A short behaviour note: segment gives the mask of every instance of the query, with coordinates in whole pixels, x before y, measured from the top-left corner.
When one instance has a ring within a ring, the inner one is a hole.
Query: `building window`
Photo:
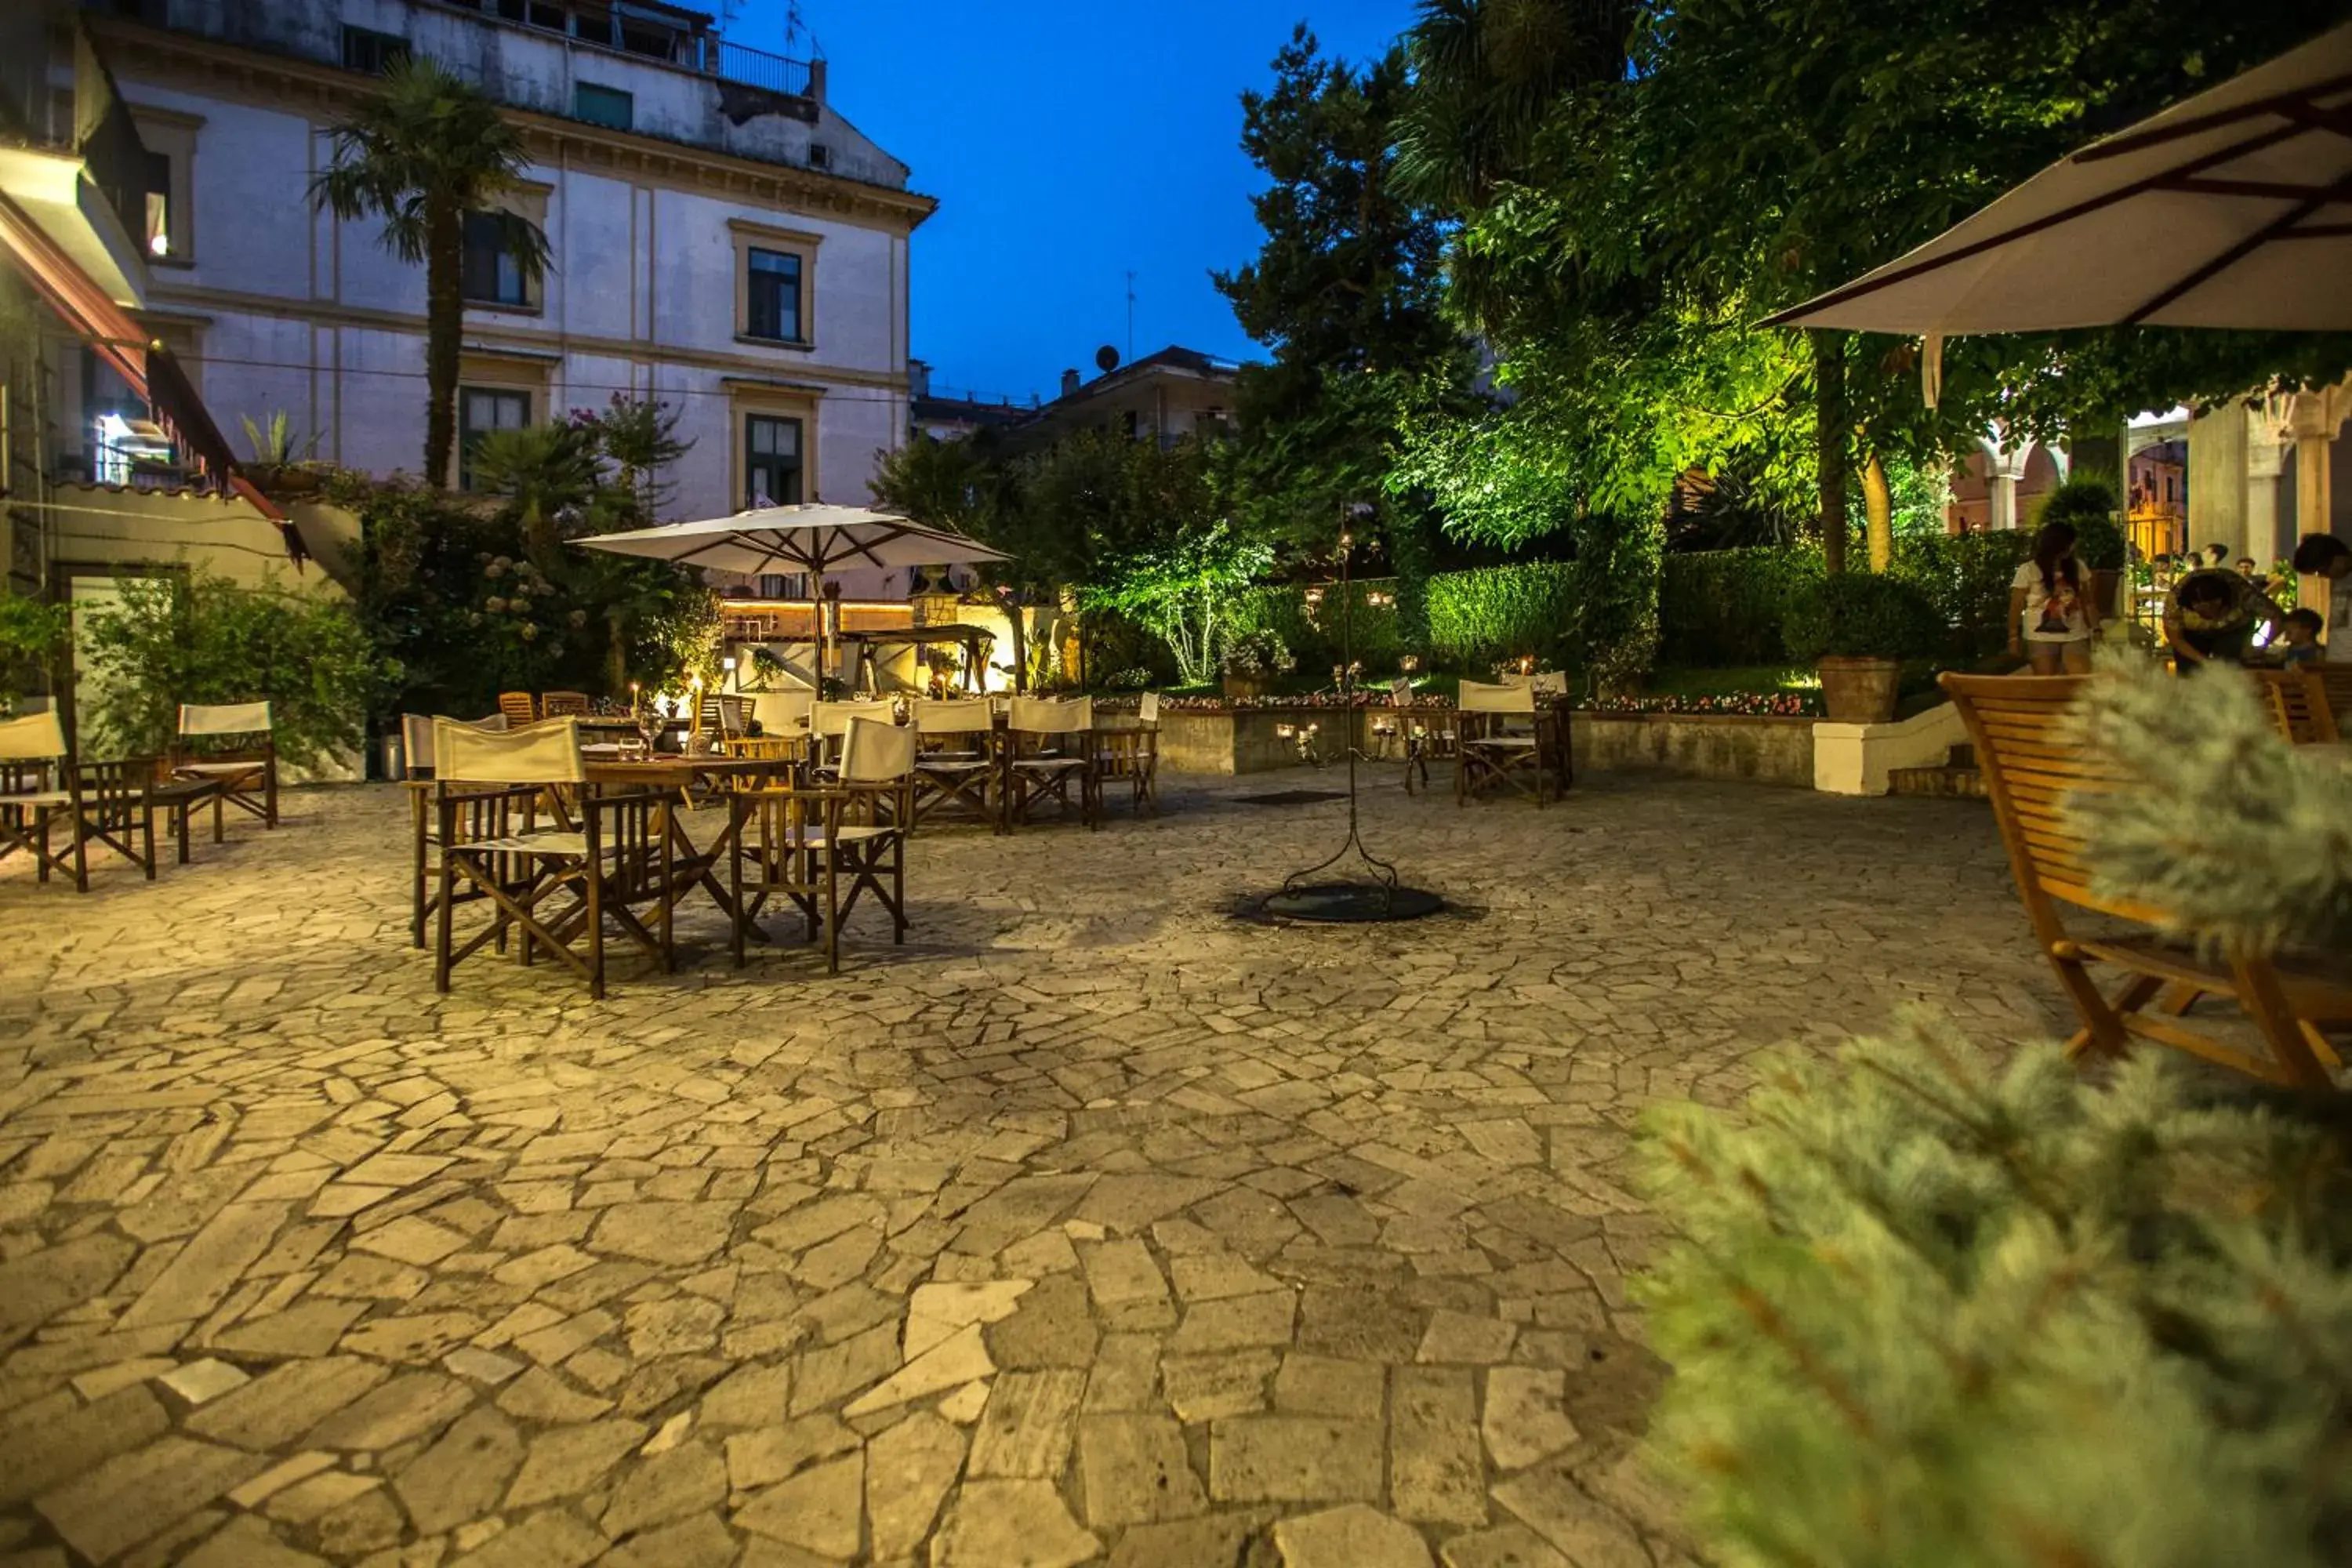
[[[761,598],[770,600],[803,600],[810,597],[807,587],[807,575],[803,574],[764,574],[758,577],[758,592]]]
[[[173,254],[171,218],[172,211],[173,165],[170,154],[150,151],[146,155],[143,236],[144,246],[150,257],[163,258]]]
[[[753,415],[745,417],[745,506],[799,504],[803,499],[803,423],[798,419]]]
[[[520,259],[509,243],[508,221],[501,214],[472,212],[465,216],[463,231],[462,292],[467,301],[510,307],[528,307],[531,302]]]
[[[794,343],[804,342],[802,302],[803,258],[795,253],[754,247],[748,250],[747,336]]]
[[[347,25],[342,29],[342,62],[345,68],[371,75],[383,76],[395,64],[410,58],[411,48],[406,37]]]
[[[471,455],[481,436],[492,430],[520,429],[530,423],[530,396],[527,391],[497,388],[460,387],[458,396],[459,488],[472,489]]]
[[[574,91],[574,117],[582,121],[614,130],[629,131],[633,124],[633,96],[630,92],[586,83],[577,83]]]

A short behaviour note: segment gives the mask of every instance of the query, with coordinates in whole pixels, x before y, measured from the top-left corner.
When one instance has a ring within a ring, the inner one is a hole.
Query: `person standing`
[[[2328,583],[2325,658],[2331,663],[2352,663],[2352,545],[2332,535],[2314,533],[2301,538],[2291,561],[2297,574],[2320,577]]]
[[[2013,580],[2010,608],[2010,647],[2012,657],[2028,657],[2032,674],[2087,674],[2091,669],[2090,650],[2098,623],[2097,609],[2087,591],[2087,574],[2075,556],[2076,531],[2062,521],[2045,524],[2037,535],[2033,557],[2021,564]]]

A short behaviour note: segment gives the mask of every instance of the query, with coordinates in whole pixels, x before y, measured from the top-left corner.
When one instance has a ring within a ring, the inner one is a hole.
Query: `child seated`
[[[2324,624],[2318,612],[2306,606],[2288,612],[2281,620],[2279,633],[2272,647],[2284,668],[2293,668],[2319,662],[2326,652],[2317,641]]]

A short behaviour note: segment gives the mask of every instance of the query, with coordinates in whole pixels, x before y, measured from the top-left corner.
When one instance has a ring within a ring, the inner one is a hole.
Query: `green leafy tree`
[[[181,704],[269,701],[278,752],[297,767],[313,768],[360,747],[370,706],[401,672],[380,653],[351,604],[321,593],[291,592],[271,582],[252,589],[198,569],[184,575],[118,579],[119,604],[89,610],[79,629],[84,671],[97,700],[82,714],[82,740],[89,751],[119,756],[157,755],[173,743]]]
[[[1172,655],[1182,684],[1206,684],[1216,673],[1220,645],[1236,596],[1272,563],[1271,547],[1242,539],[1229,523],[1220,521],[1185,529],[1173,539],[1122,559],[1108,582],[1087,589],[1084,598],[1090,607],[1114,610],[1133,619],[1163,641]]]
[[[1378,509],[1370,526],[1385,535],[1400,579],[1401,614],[1425,634],[1423,595],[1435,522],[1424,498],[1388,488],[1401,432],[1423,416],[1474,410],[1475,356],[1443,311],[1442,235],[1434,210],[1406,195],[1396,173],[1396,120],[1411,91],[1402,47],[1360,68],[1325,58],[1303,24],[1275,58],[1272,89],[1244,94],[1243,149],[1272,183],[1252,203],[1265,238],[1249,265],[1214,277],[1244,330],[1272,353],[1270,362],[1245,365],[1238,376],[1238,504],[1245,532],[1319,555],[1359,507]]]
[[[66,605],[53,605],[14,593],[0,591],[0,713],[12,712],[19,700],[36,686],[64,652],[70,631],[70,609]]]
[[[331,130],[334,161],[312,181],[313,205],[346,220],[373,216],[383,220],[382,243],[403,261],[425,267],[427,416],[423,458],[427,480],[445,489],[450,484],[456,434],[455,405],[464,310],[462,279],[465,222],[473,214],[498,225],[502,244],[530,284],[541,278],[550,258],[546,237],[530,220],[498,207],[499,199],[518,187],[529,160],[520,132],[489,98],[420,53],[388,69],[380,92],[367,99]]]
[[[482,433],[471,453],[472,488],[480,493],[501,498],[512,507],[521,530],[524,547],[541,570],[555,571],[562,565],[562,518],[579,512],[598,491],[600,477],[595,430],[591,426],[570,423],[552,423]]]

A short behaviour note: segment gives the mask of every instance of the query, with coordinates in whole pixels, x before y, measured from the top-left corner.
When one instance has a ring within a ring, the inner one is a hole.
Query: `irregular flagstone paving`
[[[1384,769],[1366,797],[1369,837],[1457,911],[1387,930],[1281,930],[1233,918],[1237,900],[1337,844],[1340,809],[1244,805],[1265,781],[1168,781],[1159,818],[1025,832],[925,831],[909,848],[910,939],[854,920],[838,978],[791,943],[730,966],[715,910],[692,904],[675,977],[620,963],[602,1005],[556,969],[478,959],[436,997],[428,957],[407,947],[406,808],[386,787],[294,793],[279,831],[245,830],[152,885],[110,862],[85,898],[0,868],[0,1563],[395,1568],[799,1568],[824,1563],[1151,1568],[1665,1568],[1692,1562],[1667,1505],[1631,1454],[1662,1376],[1625,1286],[1656,1226],[1626,1184],[1629,1128],[1657,1098],[1735,1099],[1765,1045],[1834,1041],[1926,1000],[1990,1041],[2044,1036],[2060,1021],[1982,805],[1600,778],[1551,809],[1405,798]]]

